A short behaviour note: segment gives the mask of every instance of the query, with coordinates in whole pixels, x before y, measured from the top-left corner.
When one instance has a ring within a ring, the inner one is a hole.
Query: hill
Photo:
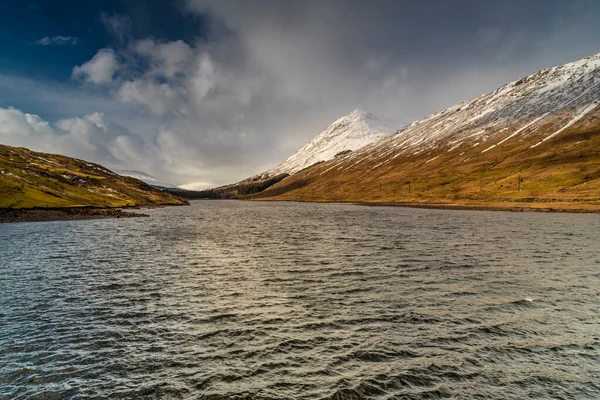
[[[36,207],[41,208],[90,207],[111,207],[169,205],[180,205],[186,202],[177,197],[156,189],[137,179],[119,175],[99,165],[80,160],[59,155],[35,152],[27,149],[0,145],[0,208],[23,209]]]

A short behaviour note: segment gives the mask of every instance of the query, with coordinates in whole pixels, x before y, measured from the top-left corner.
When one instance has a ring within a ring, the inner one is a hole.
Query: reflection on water
[[[549,398],[600,399],[600,216],[429,210],[325,204],[266,203],[219,201],[149,211],[150,218],[119,220],[75,221],[0,225],[0,398],[167,398],[378,399],[462,398],[499,399]]]

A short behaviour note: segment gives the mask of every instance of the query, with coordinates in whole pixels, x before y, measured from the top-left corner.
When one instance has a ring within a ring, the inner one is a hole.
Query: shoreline
[[[63,221],[101,219],[109,219],[132,218],[148,217],[147,214],[124,211],[124,207],[118,208],[79,207],[78,207],[69,207],[65,208],[42,208],[20,209],[0,209],[0,223],[35,222]],[[137,207],[133,207],[129,209],[140,209]]]
[[[310,203],[352,204],[373,207],[379,206],[384,207],[399,207],[429,209],[451,210],[464,211],[489,211],[512,212],[530,212],[579,213],[600,214],[600,205],[596,204],[587,204],[583,202],[550,202],[546,201],[534,202],[519,202],[488,204],[467,204],[445,203],[426,203],[404,202],[380,202],[358,201],[301,200],[285,199],[260,198],[256,199],[241,199],[251,201],[285,201]]]
[[[448,210],[477,211],[523,212],[539,212],[570,213],[587,213],[596,214],[600,213],[600,208],[595,209],[554,207],[544,206],[536,207],[528,205],[521,205],[511,204],[506,206],[490,205],[442,204],[420,203],[391,203],[357,202],[353,204],[368,206],[404,207],[411,208],[434,209]]]

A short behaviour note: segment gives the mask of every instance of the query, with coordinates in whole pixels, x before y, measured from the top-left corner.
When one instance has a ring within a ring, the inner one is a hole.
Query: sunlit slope
[[[159,191],[136,179],[118,175],[99,165],[63,156],[36,152],[26,149],[0,145],[0,208],[67,207],[93,206],[98,207],[146,206],[155,205],[177,205],[185,203],[175,196]]]
[[[275,199],[329,201],[353,201],[462,204],[551,203],[579,203],[596,208],[599,195],[600,107],[600,53],[563,65],[545,69],[415,122],[401,129],[395,134],[322,164],[314,166],[282,181],[256,197]]]
[[[382,151],[386,147],[379,145],[310,168],[286,179],[256,197],[266,199],[316,201],[350,201],[448,204],[513,206],[526,205],[552,207],[549,203],[564,203],[561,208],[579,207],[600,208],[600,107],[597,107],[567,127],[563,128],[580,114],[578,109],[570,109],[555,114],[530,134],[515,136],[494,147],[492,145],[505,139],[529,121],[521,121],[498,127],[498,135],[490,134],[491,140],[468,140],[457,146],[449,143],[415,154],[406,154]]]

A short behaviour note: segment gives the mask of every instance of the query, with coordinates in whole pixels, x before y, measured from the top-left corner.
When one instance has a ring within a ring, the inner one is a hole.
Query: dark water
[[[208,399],[237,398],[310,399],[525,399],[600,399],[600,215],[474,212],[311,204],[224,202],[196,202],[193,206],[152,210],[147,219],[52,222],[0,225],[0,398],[97,398]]]

